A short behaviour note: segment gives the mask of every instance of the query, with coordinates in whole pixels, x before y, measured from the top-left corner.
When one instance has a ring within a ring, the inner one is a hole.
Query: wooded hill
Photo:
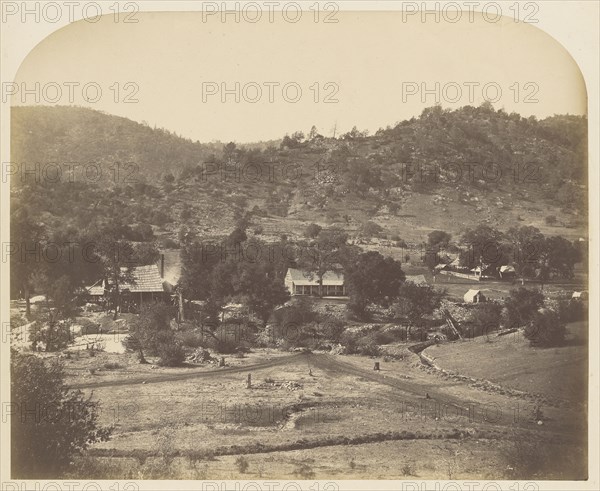
[[[521,222],[547,229],[544,217],[555,216],[552,234],[575,237],[585,235],[587,196],[587,119],[579,116],[560,115],[538,120],[494,109],[489,103],[478,107],[445,110],[438,106],[425,109],[420,116],[382,129],[370,136],[356,129],[336,138],[323,137],[314,126],[306,135],[298,131],[277,141],[245,145],[194,142],[167,131],[89,109],[74,107],[12,107],[11,160],[18,172],[11,176],[12,208],[25,207],[30,215],[51,230],[92,228],[106,222],[152,226],[155,235],[176,240],[188,230],[202,236],[226,235],[233,229],[235,216],[252,211],[252,226],[264,236],[294,235],[301,233],[307,222],[344,227],[351,235],[363,229],[368,220],[382,226],[381,237],[398,235],[408,241],[419,242],[430,230],[439,229],[455,234],[479,222],[504,230]],[[40,163],[37,182],[32,175],[21,172]],[[49,162],[61,167],[59,178]],[[86,175],[85,168],[91,163],[96,170]],[[80,166],[73,171],[69,163]]]

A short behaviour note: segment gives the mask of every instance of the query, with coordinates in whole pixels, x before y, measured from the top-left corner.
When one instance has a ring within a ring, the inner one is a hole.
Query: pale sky
[[[63,94],[56,93],[56,85],[47,85],[39,104],[81,105],[155,125],[202,142],[215,140],[245,142],[279,138],[298,129],[307,133],[313,124],[328,137],[336,125],[338,134],[356,127],[371,131],[420,114],[423,108],[434,105],[438,94],[443,107],[478,105],[483,101],[483,86],[488,84],[487,95],[495,107],[541,118],[555,114],[586,114],[585,84],[577,65],[562,46],[536,27],[504,18],[496,23],[485,22],[478,14],[472,23],[465,14],[460,22],[421,22],[419,15],[402,19],[402,12],[339,12],[337,24],[316,22],[307,14],[296,24],[277,20],[271,24],[265,15],[260,23],[222,21],[217,15],[203,20],[201,13],[138,13],[138,24],[114,23],[110,15],[95,23],[80,21],[69,25],[45,39],[25,59],[15,80],[21,88],[57,83]],[[97,103],[86,103],[81,86],[89,82],[88,95],[95,98],[97,85],[103,91]],[[21,90],[13,99],[13,104],[34,105],[34,95],[24,96]],[[239,82],[239,103],[231,93],[223,103],[220,96],[223,85],[234,91]],[[423,83],[431,92],[422,100]],[[70,102],[68,84],[73,83],[73,98]],[[135,102],[123,102],[128,94]]]

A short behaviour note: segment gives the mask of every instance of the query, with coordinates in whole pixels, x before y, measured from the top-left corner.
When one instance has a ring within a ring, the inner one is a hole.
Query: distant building
[[[408,282],[412,283],[418,286],[423,286],[428,284],[424,275],[408,275],[405,277],[405,281]]]
[[[574,291],[572,295],[572,299],[584,300],[588,300],[588,292],[586,291]]]
[[[499,272],[500,278],[505,279],[511,279],[515,277],[516,276],[516,272],[514,267],[509,265],[504,265],[499,268]]]
[[[119,286],[119,293],[124,304],[140,304],[156,300],[165,300],[165,291],[159,268],[155,263],[151,265],[139,266],[131,268],[131,279],[120,283]],[[104,279],[99,281],[87,288],[87,294],[91,300],[100,301],[109,299],[110,295],[114,288],[113,281]],[[122,268],[123,273],[127,272],[127,268]]]
[[[285,285],[292,296],[300,295],[319,296],[319,280],[316,274],[311,274],[298,269],[288,268],[285,278]],[[323,276],[322,284],[323,286],[323,296],[330,297],[342,297],[347,295],[343,274],[331,271],[327,271]]]
[[[467,303],[478,303],[485,302],[486,298],[480,290],[470,289],[464,295],[464,302]]]
[[[496,271],[493,265],[483,264],[484,265],[477,266],[469,271],[476,277],[480,279],[483,278],[492,278],[496,276]]]

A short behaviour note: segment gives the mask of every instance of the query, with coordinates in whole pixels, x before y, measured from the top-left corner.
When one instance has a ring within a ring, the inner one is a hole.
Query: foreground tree
[[[391,304],[398,296],[405,277],[401,267],[401,263],[389,257],[385,258],[378,252],[370,251],[359,255],[356,260],[349,264],[346,270],[345,278],[350,298],[349,307],[356,316],[363,317],[367,306],[372,303],[384,306]]]
[[[24,479],[59,478],[67,468],[73,457],[83,452],[91,444],[109,439],[112,428],[98,426],[99,403],[84,397],[82,391],[72,391],[65,385],[63,367],[57,363],[46,363],[36,356],[20,354],[12,350],[11,357],[11,455],[12,478]]]
[[[428,250],[432,250],[438,252],[445,249],[449,244],[452,237],[449,233],[439,230],[434,230],[428,234],[427,247]]]
[[[425,324],[424,317],[432,314],[440,305],[445,293],[437,290],[433,287],[429,285],[416,285],[411,282],[407,282],[402,285],[399,294],[399,298],[393,307],[395,315],[401,319],[408,321],[409,326],[420,327]]]
[[[543,294],[535,290],[531,290],[524,288],[519,288],[510,292],[510,296],[505,300],[504,311],[504,323],[507,328],[520,327],[525,325],[532,320],[534,316],[544,303],[544,299]]]
[[[503,239],[503,233],[485,224],[481,224],[474,229],[469,229],[461,236],[461,243],[467,248],[460,254],[460,259],[461,265],[470,269],[483,264],[499,267],[508,263],[506,252],[502,243]]]
[[[246,307],[258,317],[264,326],[265,326],[274,308],[285,303],[290,297],[289,293],[283,283],[283,278],[278,278],[277,273],[272,263],[262,261],[253,263],[248,262],[240,264],[238,267],[234,282],[236,295]]]
[[[525,278],[531,278],[535,276],[536,272],[539,268],[545,251],[545,243],[543,234],[536,227],[530,226],[522,226],[520,227],[512,227],[507,231],[506,235],[511,247],[511,259],[518,275]]]
[[[530,342],[531,346],[546,347],[559,346],[565,343],[566,328],[564,324],[561,320],[558,314],[547,309],[543,309],[533,315],[524,331],[524,335]]]
[[[303,252],[298,259],[298,266],[317,279],[319,287],[319,296],[323,296],[323,277],[327,271],[341,272],[344,264],[350,251],[348,246],[346,245],[347,235],[343,230],[333,227],[332,228],[321,230],[316,239]]]

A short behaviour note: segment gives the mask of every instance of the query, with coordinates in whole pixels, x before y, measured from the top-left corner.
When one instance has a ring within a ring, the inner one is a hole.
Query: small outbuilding
[[[572,295],[572,299],[583,300],[588,300],[588,292],[586,291],[574,291]]]
[[[499,270],[499,274],[502,279],[511,279],[515,277],[516,276],[516,272],[514,267],[509,265],[502,265]]]
[[[405,277],[405,281],[408,282],[412,283],[415,285],[420,286],[424,286],[428,285],[425,276],[421,274],[422,275],[408,275]]]
[[[469,289],[464,295],[464,302],[467,303],[481,303],[486,301],[486,298],[480,290],[473,289]]]

